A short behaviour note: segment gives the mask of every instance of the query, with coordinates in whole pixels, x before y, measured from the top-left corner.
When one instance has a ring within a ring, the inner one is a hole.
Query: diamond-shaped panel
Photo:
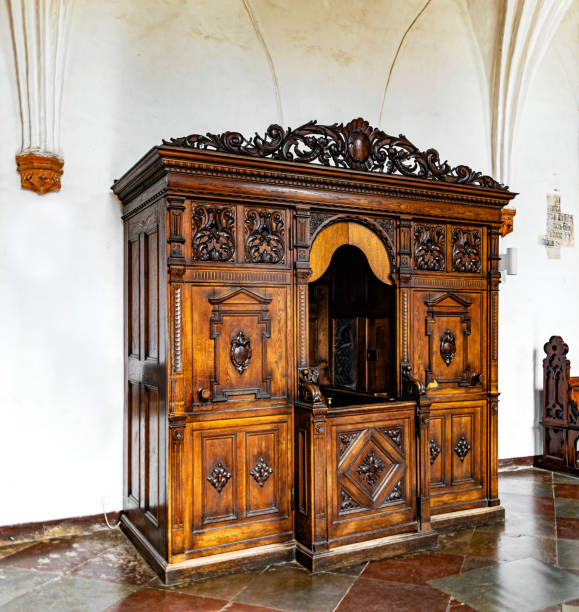
[[[358,452],[347,458],[346,462],[341,471],[343,476],[368,500],[368,506],[373,507],[385,489],[390,487],[392,477],[399,480],[401,471],[399,461],[391,454],[387,450],[377,437],[368,433]]]

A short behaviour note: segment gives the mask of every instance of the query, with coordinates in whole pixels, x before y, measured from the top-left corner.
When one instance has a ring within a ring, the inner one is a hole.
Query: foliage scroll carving
[[[258,134],[248,138],[238,132],[227,131],[221,134],[193,135],[165,140],[163,144],[201,150],[211,150],[224,153],[302,163],[316,162],[324,165],[369,172],[378,172],[466,185],[477,185],[488,188],[504,190],[509,189],[492,178],[465,165],[451,166],[446,161],[441,162],[438,151],[434,147],[422,152],[402,134],[396,137],[375,128],[361,117],[346,124],[322,125],[313,120],[295,129],[287,128],[274,124],[270,125],[263,137]]]

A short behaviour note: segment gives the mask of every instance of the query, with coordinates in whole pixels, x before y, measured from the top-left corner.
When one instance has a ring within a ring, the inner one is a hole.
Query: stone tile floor
[[[522,469],[500,473],[500,496],[506,511],[506,523],[441,534],[439,549],[313,575],[294,563],[270,566],[262,570],[195,582],[182,587],[164,588],[118,529],[90,535],[0,546],[0,611],[84,611],[162,612],[200,611],[259,612],[278,610],[306,612],[430,611],[452,612],[476,610],[485,611],[511,610],[521,612],[534,610],[579,612],[579,479],[534,469]]]

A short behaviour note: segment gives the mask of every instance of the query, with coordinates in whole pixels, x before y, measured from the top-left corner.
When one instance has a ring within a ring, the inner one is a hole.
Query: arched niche
[[[363,252],[372,271],[379,280],[388,285],[394,284],[391,277],[392,268],[389,255],[386,246],[376,233],[366,226],[352,221],[341,221],[332,224],[323,229],[316,237],[310,251],[310,265],[312,272],[308,282],[312,283],[319,279],[329,267],[333,255],[338,248],[345,245],[355,246]]]

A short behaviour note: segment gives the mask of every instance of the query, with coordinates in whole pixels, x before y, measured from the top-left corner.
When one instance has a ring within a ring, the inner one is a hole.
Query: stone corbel
[[[17,169],[21,177],[21,188],[31,190],[40,195],[60,189],[64,163],[60,150],[60,117],[66,43],[73,0],[7,0],[14,55],[14,62],[19,98],[22,137],[20,151],[16,154]]]

